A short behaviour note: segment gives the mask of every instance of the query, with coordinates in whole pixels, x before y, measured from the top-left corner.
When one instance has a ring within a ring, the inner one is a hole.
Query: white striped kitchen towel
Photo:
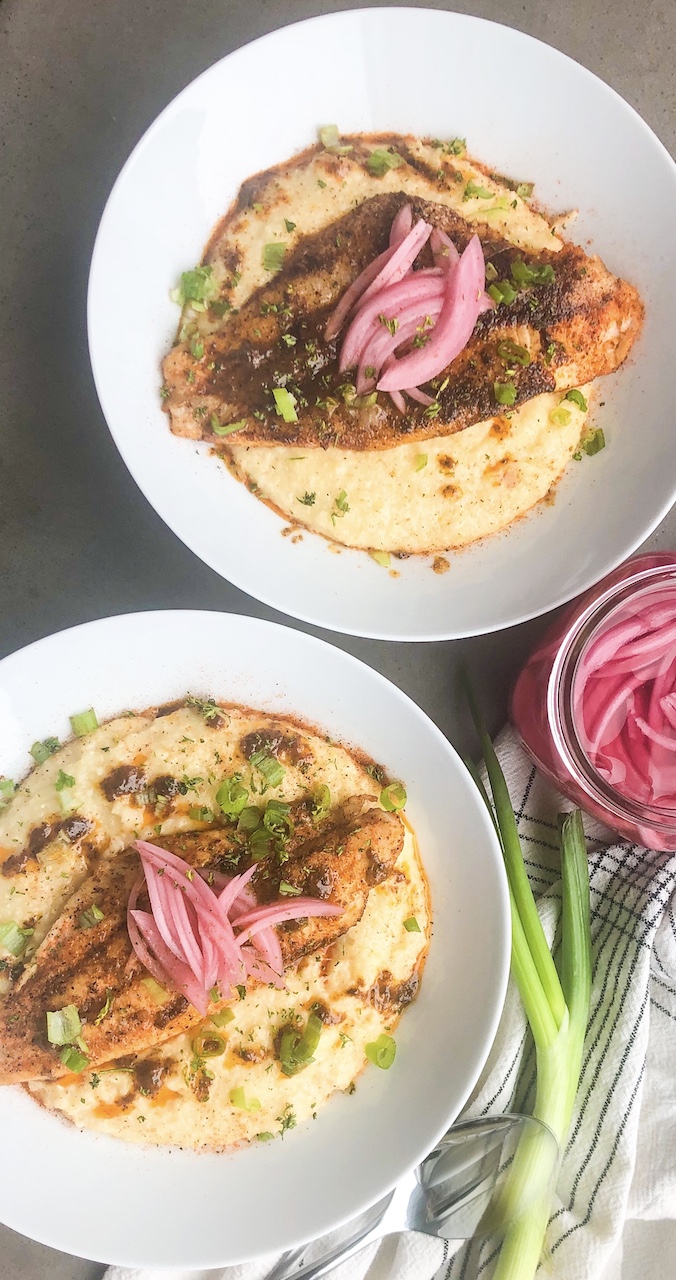
[[[676,857],[612,842],[612,835],[589,822],[593,963],[593,991],[583,1070],[572,1129],[563,1162],[548,1238],[550,1260],[541,1274],[552,1280],[674,1280],[676,1234],[676,915],[672,897],[676,883]],[[561,901],[556,834],[556,813],[570,806],[536,773],[508,728],[497,745],[517,815],[528,870],[548,935],[555,940]],[[338,1280],[490,1280],[495,1258],[490,1243],[475,1242],[458,1247],[411,1234],[386,1241],[333,1271]],[[465,1113],[469,1116],[531,1110],[534,1096],[534,1052],[516,992],[510,989],[496,1042],[483,1076]],[[175,1280],[264,1280],[271,1258],[257,1263],[216,1272],[168,1273]],[[110,1268],[105,1280],[167,1280],[167,1274]]]

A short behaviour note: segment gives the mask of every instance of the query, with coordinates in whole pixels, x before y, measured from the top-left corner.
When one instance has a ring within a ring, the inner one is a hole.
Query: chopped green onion
[[[407,802],[407,794],[402,782],[395,782],[388,785],[381,791],[379,799],[382,808],[387,811],[393,812],[404,808]]]
[[[334,124],[320,127],[318,131],[320,140],[324,148],[329,150],[338,146],[340,137],[337,126]]]
[[[104,913],[96,904],[92,904],[92,906],[81,913],[78,920],[79,927],[84,929],[93,927],[104,919]]]
[[[262,773],[269,785],[274,786],[278,786],[281,782],[285,774],[285,770],[281,763],[277,760],[265,750],[259,750],[251,755],[250,760],[251,765],[256,768]]]
[[[109,1013],[112,1006],[113,996],[112,991],[108,990],[106,994],[106,999],[104,1004],[94,1020],[95,1025],[99,1025]]]
[[[493,385],[495,399],[498,404],[509,406],[514,406],[516,399],[516,388],[513,382],[505,382],[503,383],[495,381]]]
[[[19,926],[14,922],[8,922],[0,926],[0,945],[8,952],[16,957],[21,956],[26,948],[29,939],[33,934],[34,930],[31,928],[26,929]]]
[[[216,1013],[210,1015],[210,1021],[217,1027],[222,1028],[235,1019],[235,1015],[231,1008],[224,1008],[224,1009]]]
[[[576,404],[583,412],[587,410],[589,404],[580,390],[575,388],[568,391],[563,398]]]
[[[71,788],[75,786],[75,778],[60,769],[55,784],[55,788],[57,792],[61,792],[66,788]]]
[[[251,832],[255,831],[261,823],[262,817],[262,812],[257,806],[246,806],[241,811],[237,825],[237,831]]]
[[[550,412],[549,418],[552,423],[557,426],[565,426],[570,423],[572,416],[571,411],[561,405]]]
[[[257,1134],[256,1137],[258,1141],[268,1141],[274,1139],[274,1134],[269,1131],[264,1131]]]
[[[373,550],[368,553],[372,559],[382,567],[389,568],[391,563],[391,557],[389,552]]]
[[[204,345],[203,341],[200,337],[194,336],[190,342],[190,349],[192,357],[198,360],[204,356]]]
[[[70,716],[70,722],[73,733],[77,737],[82,737],[92,732],[98,728],[98,720],[94,710],[91,708],[87,711]]]
[[[0,812],[8,806],[17,788],[13,780],[5,778],[0,778]]]
[[[268,857],[272,848],[272,837],[263,826],[251,832],[248,843],[249,852],[253,861],[256,862],[261,861]]]
[[[267,804],[263,819],[264,828],[274,835],[281,835],[285,837],[293,832],[293,823],[289,816],[290,812],[290,805],[286,802],[272,798]]]
[[[279,891],[282,896],[298,896],[302,894],[302,889],[298,888],[287,881],[281,880],[279,886]]]
[[[302,1034],[292,1027],[288,1027],[283,1031],[280,1042],[279,1054],[282,1072],[287,1076],[292,1076],[297,1074],[314,1061],[314,1054],[318,1046],[323,1026],[322,1019],[314,1012],[310,1012],[305,1029]]]
[[[324,784],[320,784],[316,789],[313,796],[312,818],[314,823],[318,823],[328,814],[331,803],[331,794],[328,785]]]
[[[507,279],[490,284],[487,291],[489,294],[498,305],[502,304],[509,305],[515,301],[519,293]]]
[[[244,430],[248,425],[247,419],[243,419],[232,423],[226,424],[220,423],[216,414],[212,414],[210,420],[210,425],[213,433],[221,437]]]
[[[366,165],[372,176],[378,177],[382,177],[390,170],[400,167],[404,162],[403,158],[393,149],[376,149],[367,157]]]
[[[446,153],[458,157],[465,156],[467,148],[466,139],[457,137],[456,138],[448,142],[443,149]]]
[[[188,812],[188,816],[191,820],[209,823],[213,823],[215,819],[215,815],[213,811],[206,806],[194,806],[189,808]]]
[[[521,287],[528,287],[532,285],[541,285],[553,283],[555,279],[554,269],[550,264],[528,265],[521,259],[516,258],[511,265],[511,274],[514,281]]]
[[[404,929],[408,932],[420,933],[421,931],[418,921],[415,917],[409,917],[404,922]]]
[[[350,508],[346,499],[347,497],[346,492],[343,488],[335,499],[335,506],[337,509],[336,515],[339,512],[341,516],[350,511]]]
[[[72,1072],[78,1074],[82,1072],[89,1064],[89,1058],[77,1048],[70,1044],[62,1049],[59,1056],[62,1063]]]
[[[485,279],[490,282],[497,280],[498,276],[497,270],[493,263],[488,260],[485,265]]]
[[[500,342],[498,346],[498,354],[501,359],[510,362],[515,362],[523,367],[529,366],[531,360],[530,355],[527,349],[509,338]]]
[[[248,1111],[257,1111],[261,1109],[261,1102],[256,1098],[250,1098],[248,1102],[246,1100],[244,1088],[240,1086],[231,1090],[229,1096],[231,1105],[240,1109]]]
[[[213,1032],[207,1029],[199,1033],[192,1041],[192,1048],[194,1052],[198,1057],[207,1059],[220,1056],[225,1052],[226,1046],[226,1042],[223,1036],[216,1032]]]
[[[223,814],[233,820],[244,812],[249,794],[248,789],[241,784],[240,775],[236,774],[232,777],[225,779],[221,784],[216,792],[215,799]]]
[[[428,455],[423,453],[416,456],[415,463],[415,469],[417,473],[426,467],[428,462]]]
[[[78,1010],[75,1005],[69,1005],[59,1010],[46,1013],[47,1029],[47,1037],[50,1043],[56,1045],[72,1044],[81,1034],[82,1026]]]
[[[496,194],[485,187],[470,180],[467,183],[463,195],[463,201],[473,198],[492,198]]]
[[[284,218],[285,226],[288,233],[293,232],[296,228],[296,224],[288,219]]]
[[[283,333],[281,340],[287,347],[294,347],[297,343],[297,338],[290,333]]]
[[[180,286],[171,293],[172,300],[182,307],[188,302],[194,304],[194,310],[205,310],[205,304],[215,296],[218,290],[218,286],[212,275],[213,267],[209,266],[199,266],[192,270],[182,273]]]
[[[141,978],[141,982],[147,990],[153,1001],[159,1005],[163,1004],[168,997],[168,993],[166,989],[159,984],[153,977]]]
[[[235,988],[237,990],[238,994],[240,1000],[244,1000],[246,995],[246,986],[243,984],[237,984]]]
[[[265,245],[263,251],[263,266],[265,270],[272,272],[280,270],[283,265],[286,252],[286,244],[283,242],[273,242]]]
[[[582,443],[582,447],[588,456],[593,456],[605,448],[606,443],[604,433],[601,428],[597,428],[587,433]]]
[[[287,423],[295,422],[299,419],[296,410],[296,397],[285,388],[273,388],[273,395],[277,412],[283,419]]]
[[[30,753],[37,764],[42,764],[52,755],[60,749],[61,745],[58,739],[53,736],[42,741],[36,741],[30,749]]]
[[[383,1032],[375,1041],[365,1044],[365,1052],[368,1059],[375,1065],[384,1070],[390,1069],[396,1057],[396,1044],[393,1038]]]

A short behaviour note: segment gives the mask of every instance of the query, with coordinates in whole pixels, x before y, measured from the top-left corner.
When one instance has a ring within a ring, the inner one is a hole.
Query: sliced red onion
[[[401,325],[401,313],[406,309],[415,308],[415,314],[422,322],[434,301],[444,299],[447,279],[443,276],[423,276],[421,272],[416,272],[381,290],[367,302],[363,302],[347,330],[340,355],[339,367],[342,372],[357,364],[369,332],[378,324],[386,330],[387,326],[380,321],[380,315]]]
[[[333,340],[339,333],[353,307],[369,285],[374,281],[384,266],[391,259],[395,247],[391,247],[369,264],[348,289],[331,315],[327,323],[324,336],[327,342]]]
[[[388,261],[362,295],[362,305],[384,289],[400,281],[406,275],[422,248],[430,237],[432,227],[421,219],[397,246]]]
[[[573,709],[580,740],[591,762],[603,778],[629,798],[646,805],[671,806],[676,795],[676,592],[661,588],[642,600],[626,600],[612,621],[595,638],[581,657],[573,691]]]
[[[460,255],[454,243],[444,231],[435,227],[432,232],[430,239],[430,245],[434,259],[436,265],[446,270],[456,265],[459,260]]]
[[[405,389],[405,394],[415,401],[425,406],[428,406],[434,402],[434,398],[423,392],[417,387],[410,387]],[[390,393],[391,396],[399,393]]]
[[[406,402],[401,391],[395,391],[390,393],[390,397],[395,407],[400,413],[405,414],[407,410]]]
[[[445,369],[469,341],[479,314],[479,303],[483,296],[485,277],[485,265],[480,239],[475,234],[465,249],[458,264],[448,272],[444,305],[428,343],[397,361],[382,375],[377,385],[379,390],[393,391],[427,382]]]
[[[406,237],[412,229],[413,211],[411,205],[407,204],[401,207],[394,219],[391,227],[389,244],[391,248],[397,247]]]

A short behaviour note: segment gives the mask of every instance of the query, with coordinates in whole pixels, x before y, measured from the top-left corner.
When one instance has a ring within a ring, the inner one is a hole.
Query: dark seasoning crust
[[[128,850],[110,860],[92,845],[93,871],[76,892],[42,946],[50,952],[44,972],[31,973],[33,961],[29,959],[22,984],[20,961],[13,970],[15,996],[1,1002],[6,1057],[0,1075],[11,1074],[11,1039],[17,1046],[29,1036],[34,1063],[40,1066],[28,1078],[67,1075],[46,1038],[43,1009],[63,1007],[73,984],[90,1054],[92,1088],[98,1083],[96,1068],[111,1060],[130,1077],[128,1091],[115,1102],[115,1115],[129,1108],[136,1097],[160,1094],[153,1105],[162,1104],[164,1079],[177,1071],[179,1065],[164,1055],[153,1076],[148,1059],[125,1053],[130,1038],[151,1026],[161,1042],[202,1021],[183,996],[171,994],[160,1008],[137,996],[144,970],[131,954],[126,927],[126,902],[139,868],[136,851]],[[280,927],[279,936],[286,965],[324,949],[329,956],[332,941],[360,918],[371,886],[390,876],[403,836],[398,836],[387,852],[388,830],[402,829],[398,816],[375,809],[364,811],[364,801],[356,797],[331,811],[319,825],[313,822],[310,803],[302,798],[291,807],[297,828],[285,851],[285,860],[279,868],[264,863],[255,878],[259,900],[276,899],[281,878],[301,891],[341,900],[341,876],[344,882],[342,898],[346,911],[342,928],[332,927],[331,920],[303,920]],[[244,760],[262,748],[306,772],[311,786],[313,754],[303,733],[316,733],[330,744],[327,734],[298,718],[285,715],[282,724],[272,715],[262,729],[241,739],[238,747]],[[157,840],[195,866],[234,868],[241,870],[250,862],[225,822]],[[169,806],[183,799],[185,788],[168,774],[155,776],[149,764],[136,760],[126,767],[117,766],[100,782],[103,793],[111,800],[121,795],[145,809],[152,795],[163,796]],[[192,698],[191,703],[214,709],[204,720],[204,733],[226,724],[229,710],[260,715],[260,710]],[[183,1072],[183,1080],[199,1099],[209,1097],[209,1072],[201,1065]],[[388,782],[386,771],[360,751],[341,745],[362,769],[367,769],[376,789]],[[75,927],[82,910],[98,900],[106,903],[105,917],[94,930]],[[26,875],[31,843],[41,853],[54,835],[35,827],[26,844],[27,855],[16,875]],[[157,720],[186,704],[182,700],[150,710]],[[98,1029],[94,1021],[109,994],[112,998],[111,1011]],[[415,994],[427,948],[409,981]],[[31,998],[31,986],[40,1008],[37,1020]],[[393,1019],[404,1005],[392,1002]],[[389,976],[386,971],[375,984],[379,989]],[[28,1002],[20,995],[27,981]],[[63,824],[81,821],[76,814]]]
[[[572,364],[570,385],[580,384],[616,366],[626,353],[620,340],[601,349],[600,334],[615,313],[634,312],[637,328],[642,314],[634,289],[607,273],[598,259],[590,259],[575,245],[533,254],[515,248],[484,223],[467,221],[446,205],[395,193],[372,196],[321,232],[301,239],[283,269],[257,291],[204,345],[204,358],[194,360],[185,344],[174,349],[165,363],[169,411],[195,406],[198,412],[189,431],[177,419],[173,429],[215,442],[217,451],[229,452],[227,444],[220,444],[208,424],[214,407],[223,422],[245,419],[248,426],[237,434],[237,443],[284,444],[305,448],[336,446],[356,450],[388,448],[404,441],[432,438],[452,433],[496,414],[492,385],[505,376],[505,361],[497,353],[498,343],[511,333],[530,332],[531,364],[515,372],[516,406],[555,387],[554,370]],[[461,250],[476,230],[497,279],[508,278],[514,261],[556,268],[553,283],[520,291],[513,302],[481,316],[469,346],[452,365],[452,376],[443,389],[444,377],[435,379],[439,409],[433,417],[421,406],[412,406],[402,417],[383,396],[376,405],[354,410],[342,400],[349,377],[337,372],[337,343],[325,343],[322,332],[331,309],[357,273],[385,247],[392,218],[402,203],[412,203],[414,214],[444,228]],[[205,261],[214,256],[227,223],[252,202],[270,176],[264,173],[246,183],[237,205],[213,235]],[[298,423],[286,423],[275,413],[272,386],[288,386],[297,397]],[[394,135],[400,155],[428,178],[435,175]],[[299,165],[318,152],[313,148],[296,159]],[[286,346],[283,335],[295,340]]]

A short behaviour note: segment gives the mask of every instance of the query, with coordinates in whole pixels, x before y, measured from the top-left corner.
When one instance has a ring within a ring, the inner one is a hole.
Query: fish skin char
[[[641,329],[644,308],[634,287],[609,273],[600,259],[567,242],[558,250],[530,253],[514,247],[488,224],[466,220],[446,205],[394,193],[373,196],[319,233],[302,239],[284,267],[204,343],[204,358],[195,360],[187,342],[177,344],[164,360],[163,372],[168,394],[164,405],[176,434],[210,441],[219,450],[230,444],[289,445],[305,448],[336,446],[357,451],[389,448],[401,443],[452,434],[501,411],[493,393],[493,382],[504,380],[507,366],[496,350],[506,337],[528,347],[532,362],[515,373],[516,407],[543,392],[572,389],[614,370],[622,363]],[[409,404],[406,415],[399,414],[384,393],[375,405],[357,410],[344,405],[340,388],[355,375],[338,373],[338,356],[344,333],[328,344],[323,335],[328,317],[347,288],[368,263],[388,246],[389,229],[397,211],[404,203],[412,204],[415,220],[421,217],[446,231],[461,252],[475,232],[499,279],[508,278],[515,258],[529,265],[552,265],[555,282],[522,290],[513,303],[482,313],[467,347],[440,376],[450,380],[438,397],[441,411],[431,418],[419,404]],[[286,423],[275,411],[270,388],[288,381],[296,389],[298,422]],[[231,437],[215,435],[209,423],[213,413],[224,423],[246,420],[246,427]],[[329,397],[339,402],[330,412],[316,401]],[[297,339],[290,347],[281,340],[284,333]],[[308,342],[314,345],[310,358],[305,350]]]
[[[0,1084],[61,1077],[70,1074],[46,1036],[46,1012],[75,1004],[82,1018],[90,1070],[128,1054],[139,1053],[205,1021],[179,992],[164,1005],[157,1004],[141,980],[149,975],[133,952],[126,927],[127,901],[141,868],[136,850],[126,850],[112,859],[104,859],[70,899],[19,980],[0,1006]],[[281,879],[319,897],[321,877],[330,887],[324,896],[346,908],[340,917],[310,920],[277,929],[286,968],[311,952],[330,946],[363,916],[371,886],[390,873],[403,846],[403,827],[398,816],[365,805],[363,797],[353,797],[319,824],[312,822],[311,802],[302,801],[291,809],[297,823],[287,862],[268,868],[264,862],[251,883],[261,901],[278,900]],[[222,866],[237,847],[230,828],[212,828],[169,837],[157,841],[195,867]],[[105,917],[92,928],[79,928],[79,916],[94,903],[99,905]],[[94,1020],[111,994],[111,1009],[97,1027]],[[231,1002],[214,1003],[213,1012]],[[245,857],[236,870],[246,868]]]

